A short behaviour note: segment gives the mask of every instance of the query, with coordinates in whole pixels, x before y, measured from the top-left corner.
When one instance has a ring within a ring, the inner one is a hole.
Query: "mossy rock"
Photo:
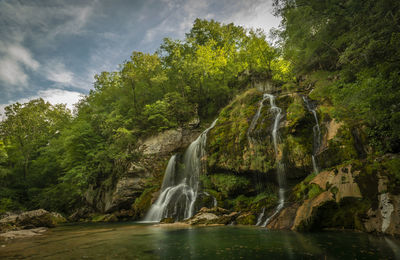
[[[313,210],[313,215],[308,219],[304,221],[298,226],[297,231],[308,231],[324,229],[324,228],[353,229],[357,230],[364,231],[363,223],[362,219],[371,207],[371,203],[367,200],[356,198],[352,198],[348,197],[341,200],[339,204],[334,201],[330,201]]]
[[[253,213],[249,212],[248,213],[244,213],[240,215],[236,218],[236,223],[240,225],[255,225],[256,223],[256,217]]]
[[[317,196],[323,192],[324,190],[318,185],[314,183],[308,183],[317,175],[314,173],[308,175],[305,179],[293,187],[291,200],[298,201],[302,201],[307,199],[311,199]]]
[[[245,177],[231,174],[214,174],[209,177],[213,186],[217,190],[223,193],[226,197],[234,195],[239,193],[245,193],[247,189],[248,190],[250,185],[250,181]]]
[[[118,218],[113,214],[102,214],[98,215],[93,215],[91,219],[91,222],[117,222],[118,220]]]
[[[174,218],[163,218],[160,222],[160,223],[167,224],[174,223],[175,222]]]
[[[142,194],[137,198],[136,198],[134,203],[132,204],[132,208],[135,214],[135,219],[138,219],[143,218],[146,213],[151,206],[152,204],[153,195],[158,189],[159,188],[156,186],[144,190]]]
[[[209,132],[207,148],[208,152],[207,164],[210,170],[219,169],[237,172],[251,171],[266,172],[271,171],[274,164],[274,153],[271,145],[265,145],[265,141],[270,144],[270,138],[267,138],[271,129],[261,126],[267,121],[272,122],[271,116],[268,116],[269,111],[267,104],[262,111],[258,125],[251,134],[256,138],[261,135],[264,139],[264,143],[250,144],[248,137],[248,130],[253,117],[257,110],[259,103],[262,98],[262,93],[252,88],[241,95],[236,97],[228,106],[223,109],[219,116],[216,126]]]

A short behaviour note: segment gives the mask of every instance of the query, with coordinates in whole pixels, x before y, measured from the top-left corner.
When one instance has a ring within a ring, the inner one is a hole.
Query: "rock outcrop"
[[[183,222],[192,225],[213,225],[217,224],[226,225],[232,223],[236,218],[239,214],[238,212],[230,212],[225,209],[217,207],[213,207],[215,208],[203,208],[195,215],[187,220]]]
[[[18,214],[10,214],[0,219],[0,233],[0,237],[6,239],[10,239],[38,235],[50,228],[54,227],[58,224],[66,222],[66,219],[58,213],[53,212],[49,212],[43,209],[39,209],[37,210],[29,211]]]
[[[160,155],[169,154],[179,149],[187,147],[192,141],[196,139],[200,132],[189,129],[177,128],[179,129],[173,129],[167,130],[157,135],[149,137],[141,142],[138,150],[144,155],[152,155],[156,154]]]
[[[369,190],[374,184],[377,192],[371,197],[360,188],[360,184],[365,186],[365,176],[360,176],[364,173],[359,170],[352,170],[352,165],[329,171],[323,171],[311,179],[307,184],[309,188],[316,184],[320,189],[318,193],[313,196],[288,205],[268,224],[267,228],[274,229],[308,230],[324,228],[349,228],[367,232],[388,234],[391,235],[400,235],[400,196],[392,194],[388,191],[388,178],[382,174],[378,174],[377,182],[369,183]],[[370,203],[374,198],[377,202],[377,208]]]

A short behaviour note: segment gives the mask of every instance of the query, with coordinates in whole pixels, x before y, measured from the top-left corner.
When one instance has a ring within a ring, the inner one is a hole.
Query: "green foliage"
[[[247,190],[249,188],[250,182],[248,179],[242,176],[238,176],[230,174],[213,174],[210,178],[212,183],[216,190],[220,191],[221,192],[227,196],[235,195]]]
[[[307,199],[311,199],[317,196],[324,191],[323,190],[319,185],[318,185],[314,183],[309,183],[316,175],[317,174],[313,173],[307,176],[304,180],[299,183],[293,188],[293,192],[294,200],[299,201],[305,200]]]
[[[66,109],[65,105],[58,105],[54,106],[40,99],[36,99],[24,104],[17,103],[6,107],[5,112],[6,117],[0,124],[0,139],[2,140],[0,144],[0,198],[5,204],[4,208],[14,210],[24,208],[31,208],[35,207],[40,191],[58,183],[58,179],[61,175],[56,155],[53,150],[52,141],[60,137],[61,131],[71,123],[71,115],[70,111]]]
[[[287,109],[287,115],[286,115],[288,123],[289,123],[289,127],[292,127],[297,126],[295,125],[299,123],[299,121],[303,119],[308,111],[306,111],[306,109],[304,106],[304,101],[298,96],[296,96],[294,100],[295,101],[291,103]]]
[[[252,214],[246,214],[248,215],[243,215],[238,217],[236,220],[237,224],[242,225],[255,225],[256,223],[256,216]]]
[[[333,105],[332,116],[341,121],[345,121],[351,128],[356,127],[363,128],[368,137],[369,143],[376,153],[380,154],[389,152],[396,153],[400,151],[400,108],[398,104],[400,77],[400,53],[399,48],[400,38],[398,30],[398,19],[400,15],[400,3],[396,1],[378,0],[356,1],[278,0],[275,3],[276,13],[282,16],[282,30],[274,32],[279,38],[285,58],[291,61],[293,69],[303,81],[299,84],[305,88],[314,87],[311,98]]]
[[[181,125],[186,122],[194,116],[194,110],[192,105],[188,103],[186,99],[176,92],[171,92],[166,94],[162,100],[159,100],[154,103],[145,106],[144,110],[142,114],[147,119],[148,129],[153,129],[157,131],[160,131],[171,128]]]
[[[391,193],[398,194],[400,193],[400,159],[398,156],[397,158],[393,158],[383,163],[384,167],[387,169],[387,173],[389,178],[388,188]]]

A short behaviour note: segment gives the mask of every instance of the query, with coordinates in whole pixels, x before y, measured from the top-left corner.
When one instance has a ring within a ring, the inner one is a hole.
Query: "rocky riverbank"
[[[29,211],[18,214],[12,213],[4,214],[0,220],[0,239],[9,240],[9,239],[30,237],[39,235],[46,231],[48,228],[52,228],[61,223],[66,222],[66,219],[58,213],[54,212],[49,212],[43,209],[39,209],[37,210]]]

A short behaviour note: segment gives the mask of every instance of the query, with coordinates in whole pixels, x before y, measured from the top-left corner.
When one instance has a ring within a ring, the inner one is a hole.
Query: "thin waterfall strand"
[[[264,208],[263,206],[262,211],[258,217],[256,225],[257,226],[261,225],[263,217],[264,217],[265,211],[265,206]]]
[[[304,96],[303,95],[303,100],[305,103],[307,108],[313,115],[315,120],[315,124],[313,127],[313,152],[312,157],[313,171],[314,173],[318,173],[319,171],[315,157],[320,147],[321,138],[321,134],[320,130],[319,123],[316,111],[311,105],[308,99]]]
[[[278,205],[275,210],[273,214],[268,218],[266,220],[263,224],[264,228],[268,224],[271,219],[281,211],[284,206],[285,200],[285,193],[286,181],[285,166],[281,160],[279,154],[278,145],[278,141],[279,135],[278,137],[279,124],[281,117],[282,110],[276,106],[275,101],[275,96],[268,94],[264,94],[269,97],[271,106],[270,110],[275,114],[275,118],[272,133],[273,142],[274,146],[275,154],[277,165],[277,174],[279,189],[279,198]]]
[[[269,99],[268,95],[264,94],[263,97],[263,98],[259,103],[257,111],[253,118],[249,127],[247,133],[248,140],[250,144],[254,144],[256,141],[251,135],[255,128],[256,128],[258,120],[260,116],[262,109],[264,105],[264,102],[268,97]]]

